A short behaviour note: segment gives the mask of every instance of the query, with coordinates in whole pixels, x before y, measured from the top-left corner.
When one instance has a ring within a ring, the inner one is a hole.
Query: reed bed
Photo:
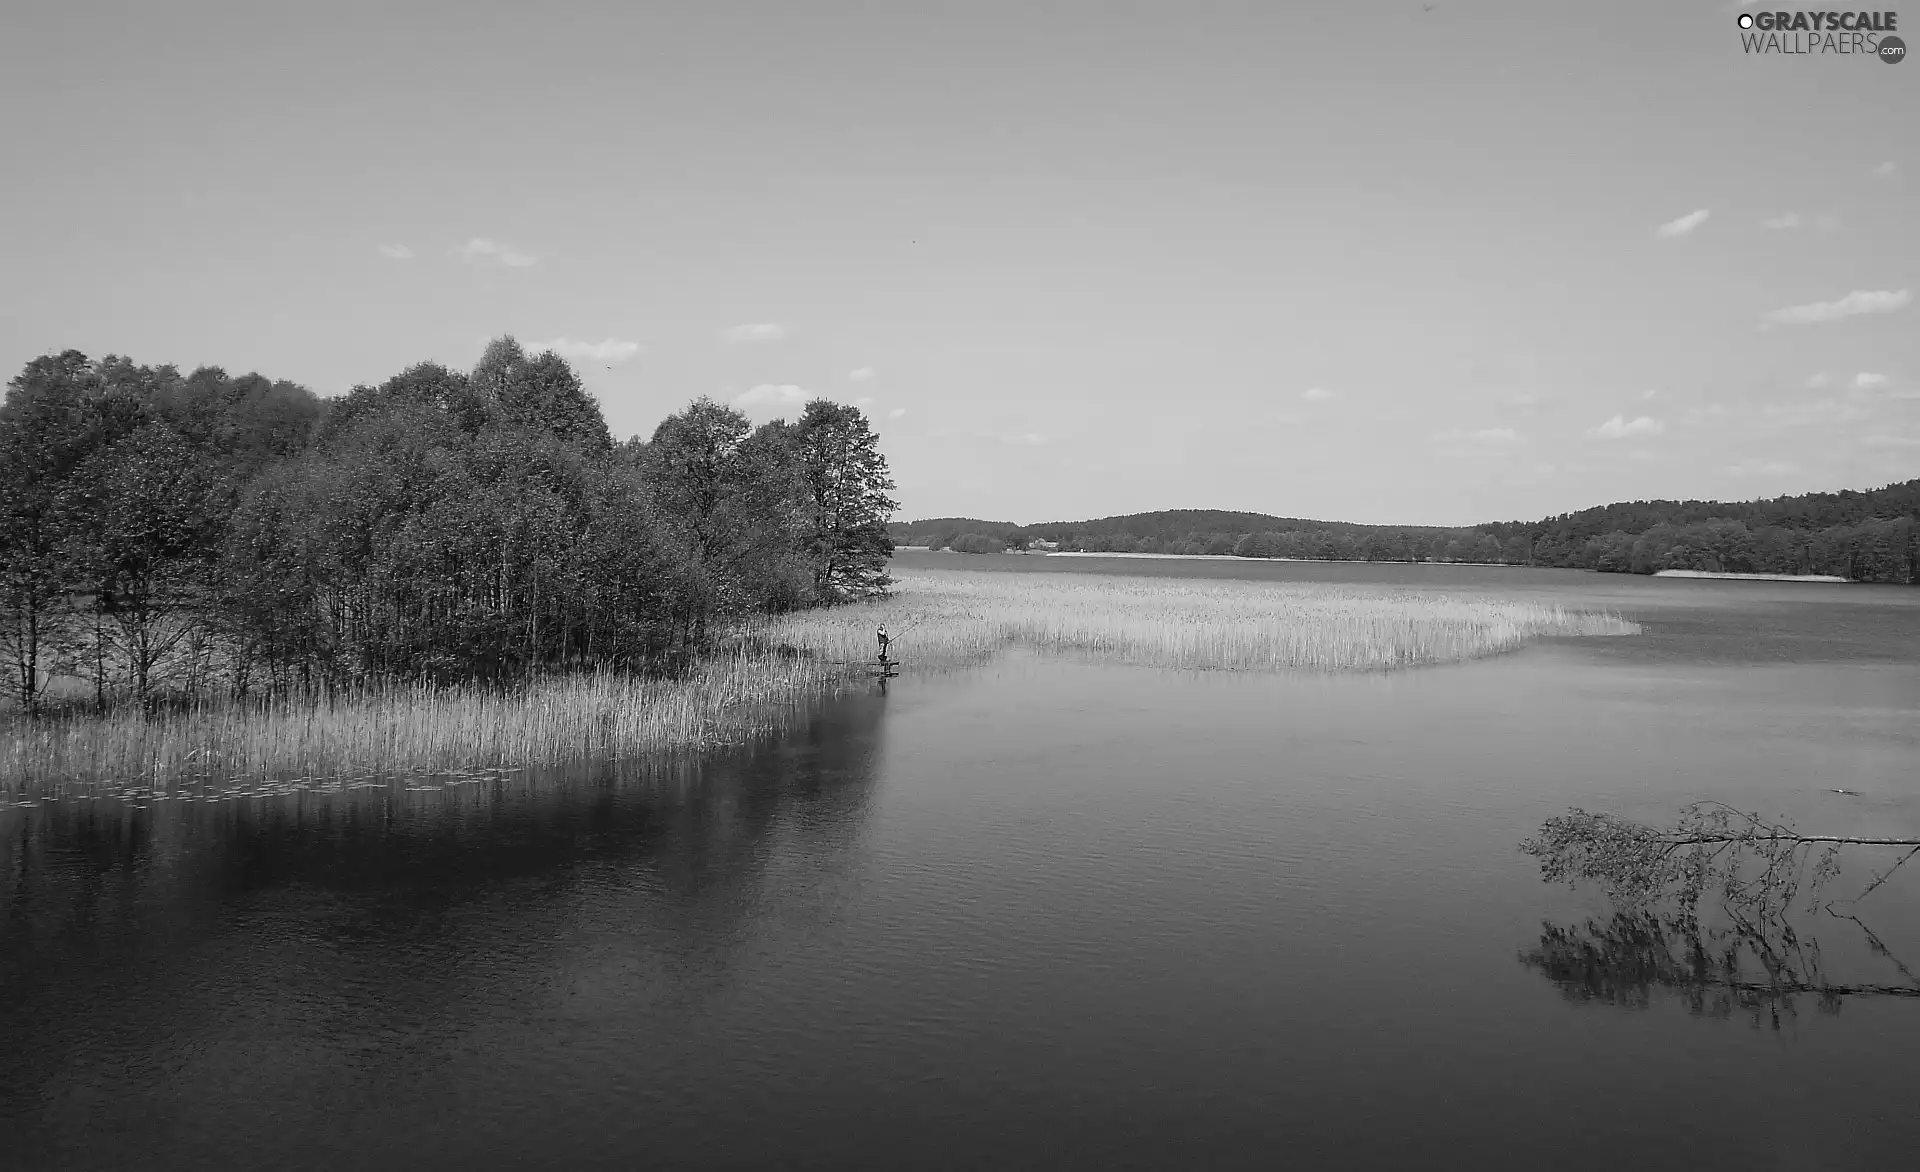
[[[212,785],[228,793],[270,780],[278,790],[405,774],[451,775],[491,766],[547,766],[584,758],[625,758],[733,744],[781,728],[796,706],[828,689],[849,670],[803,656],[773,654],[743,645],[708,661],[688,677],[666,680],[609,672],[545,679],[519,690],[427,686],[292,696],[268,703],[220,702],[146,716],[134,710],[31,722],[15,718],[0,736],[0,794],[79,792],[93,787],[134,798]]]
[[[875,627],[884,621],[897,640],[896,655],[918,666],[971,663],[1009,646],[1182,670],[1376,670],[1455,662],[1505,653],[1541,637],[1638,634],[1640,627],[1616,617],[1530,602],[1238,581],[1174,581],[1111,575],[1063,575],[926,570],[901,572],[894,596],[859,606],[796,615],[768,625],[763,635],[828,659],[872,658]]]
[[[798,706],[865,674],[876,653],[875,628],[884,622],[897,639],[895,655],[919,669],[967,667],[1010,647],[1182,670],[1377,670],[1460,661],[1507,652],[1539,637],[1635,634],[1639,627],[1614,617],[1536,603],[1230,581],[1174,582],[1116,576],[901,570],[895,594],[869,603],[803,613],[760,624],[688,676],[667,681],[609,672],[545,679],[516,690],[427,686],[288,697],[270,703],[227,701],[146,716],[134,711],[32,722],[15,717],[0,726],[0,799],[63,794],[147,798],[191,792],[246,796],[366,784],[401,774],[447,776],[500,767],[548,766],[587,758],[632,758],[741,742],[784,726]]]

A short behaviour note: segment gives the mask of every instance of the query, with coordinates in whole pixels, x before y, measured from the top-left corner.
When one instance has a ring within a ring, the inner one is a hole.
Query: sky
[[[288,378],[331,396],[429,359],[470,369],[488,338],[506,333],[570,356],[622,439],[707,394],[765,420],[818,396],[863,406],[896,475],[901,518],[958,515],[1031,523],[1171,508],[1219,508],[1361,522],[1447,525],[1539,517],[1624,498],[1741,499],[1886,484],[1920,475],[1920,65],[1852,54],[1747,55],[1728,0],[1309,3],[828,2],[740,3],[120,3],[14,0],[0,29],[0,369],[65,349]],[[1899,29],[1920,40],[1920,7]]]

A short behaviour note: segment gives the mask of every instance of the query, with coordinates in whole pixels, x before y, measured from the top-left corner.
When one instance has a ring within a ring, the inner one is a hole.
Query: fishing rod
[[[890,645],[918,626],[923,624],[927,619],[923,618],[916,621],[905,628],[897,635],[890,635],[887,640]]]

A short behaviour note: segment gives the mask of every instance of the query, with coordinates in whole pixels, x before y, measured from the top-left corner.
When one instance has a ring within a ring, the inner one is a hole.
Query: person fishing
[[[888,658],[888,651],[890,639],[884,623],[878,628],[877,635],[879,650],[879,661],[885,663]]]

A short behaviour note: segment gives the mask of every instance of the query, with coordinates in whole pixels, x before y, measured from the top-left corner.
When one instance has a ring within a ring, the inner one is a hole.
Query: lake
[[[201,806],[62,801],[0,811],[0,1110],[10,1168],[1174,1168],[1634,1167],[1887,1168],[1920,1150],[1920,999],[1859,995],[1826,1012],[1806,996],[1780,1022],[1662,992],[1620,997],[1521,960],[1549,930],[1609,914],[1597,894],[1545,886],[1516,843],[1571,805],[1663,823],[1688,800],[1719,799],[1829,834],[1920,835],[1920,592],[1909,588],[1635,578],[1520,568],[901,554],[901,564],[991,571],[1245,577],[1485,593],[1614,610],[1646,627],[1640,637],[1549,640],[1492,660],[1394,673],[1334,676],[1185,674],[1015,653],[965,672],[906,672],[809,707],[786,736],[708,759]],[[1920,964],[1920,874],[1897,873],[1859,912],[1900,961]],[[1838,920],[1818,935],[1833,980],[1900,983],[1896,965]],[[1847,895],[1895,857],[1861,855],[1835,885]]]

